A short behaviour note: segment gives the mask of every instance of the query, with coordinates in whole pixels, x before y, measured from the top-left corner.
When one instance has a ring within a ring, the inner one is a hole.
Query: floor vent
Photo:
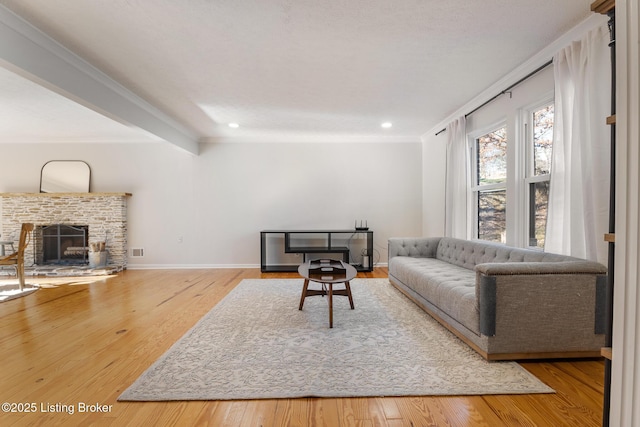
[[[131,251],[131,256],[134,257],[143,257],[144,255],[144,249],[142,248],[132,248]]]

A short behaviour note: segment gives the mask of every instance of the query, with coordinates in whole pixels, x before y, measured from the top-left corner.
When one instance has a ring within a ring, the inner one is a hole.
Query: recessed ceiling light
[[[390,122],[385,122],[381,124],[381,127],[387,129],[385,128],[390,128],[392,127],[392,123]]]
[[[239,128],[239,124],[237,123],[230,123],[227,125],[231,128]]]

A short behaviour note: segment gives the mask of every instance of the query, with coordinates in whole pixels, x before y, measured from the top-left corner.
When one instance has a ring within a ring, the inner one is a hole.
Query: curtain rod
[[[500,96],[510,92],[509,91],[513,88],[521,83],[544,69],[553,63],[553,60],[550,60],[545,63],[522,78],[491,98],[472,110],[468,113],[464,115],[465,118],[472,114],[493,101]],[[447,130],[444,128],[434,135],[437,136]]]

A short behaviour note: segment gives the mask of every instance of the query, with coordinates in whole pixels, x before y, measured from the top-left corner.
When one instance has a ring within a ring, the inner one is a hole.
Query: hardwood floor
[[[298,277],[297,274],[262,274],[256,269],[226,269],[222,270],[128,270],[114,277],[83,285],[63,285],[0,304],[0,401],[9,403],[22,412],[0,412],[0,426],[70,425],[123,426],[188,426],[193,425],[226,426],[578,426],[601,426],[603,388],[603,362],[599,360],[525,362],[523,366],[556,390],[555,394],[542,395],[358,398],[316,398],[242,401],[138,402],[116,402],[117,397],[179,338],[244,278]],[[379,268],[358,277],[386,277],[387,269]]]

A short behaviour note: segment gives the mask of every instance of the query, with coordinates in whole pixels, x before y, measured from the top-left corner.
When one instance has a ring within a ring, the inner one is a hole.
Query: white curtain
[[[467,173],[468,168],[466,142],[466,118],[462,116],[446,126],[447,144],[447,148],[445,192],[445,236],[466,239],[468,231],[467,198],[468,198]]]
[[[611,78],[608,28],[604,26],[591,31],[580,40],[563,49],[554,56],[555,100],[554,141],[545,247],[546,251],[606,262],[606,245],[603,239],[608,229],[610,154],[610,130],[605,121],[610,112]]]

